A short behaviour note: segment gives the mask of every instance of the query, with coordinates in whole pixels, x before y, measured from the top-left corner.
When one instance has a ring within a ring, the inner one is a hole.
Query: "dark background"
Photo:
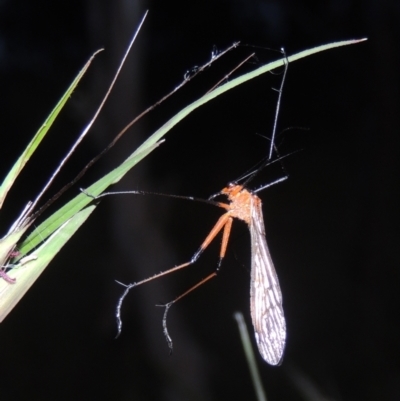
[[[270,367],[256,354],[269,400],[396,400],[400,399],[399,282],[399,144],[399,3],[395,1],[235,1],[193,2],[162,1],[66,2],[3,0],[0,4],[0,66],[2,154],[1,173],[3,177],[89,56],[99,48],[104,47],[39,151],[24,171],[2,210],[1,228],[4,234],[25,203],[39,192],[55,167],[94,112],[145,9],[151,10],[114,92],[91,133],[50,191],[49,196],[78,173],[134,116],[179,84],[187,70],[208,60],[214,45],[223,50],[237,40],[262,48],[239,47],[136,126],[80,181],[85,188],[130,154],[150,134],[183,107],[203,94],[254,49],[261,64],[277,58],[277,53],[264,48],[285,48],[288,54],[333,41],[367,37],[369,42],[325,52],[289,65],[279,121],[277,144],[281,153],[303,150],[283,161],[290,179],[259,194],[263,201],[268,241],[281,284],[289,334],[282,367]],[[215,269],[219,239],[193,268],[132,290],[123,307],[124,328],[121,337],[116,341],[115,306],[123,288],[113,281],[133,282],[188,260],[222,211],[206,204],[155,196],[121,196],[102,200],[101,205],[2,324],[1,399],[46,399],[184,400],[255,399],[233,314],[237,309],[243,312],[252,332],[249,313],[249,236],[245,224],[236,221],[225,263],[218,277],[175,305],[169,313],[169,329],[174,341],[174,352],[170,357],[161,326],[162,310],[153,305],[169,301]],[[166,142],[136,167],[117,187],[207,198],[266,156],[273,118],[281,75],[268,74],[228,93],[195,112],[166,136]],[[278,165],[263,170],[249,187],[256,188],[284,174]],[[76,186],[56,206],[79,193]],[[239,72],[258,67],[252,61]]]

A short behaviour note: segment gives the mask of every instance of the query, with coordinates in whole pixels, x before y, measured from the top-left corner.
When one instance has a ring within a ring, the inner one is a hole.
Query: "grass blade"
[[[24,151],[6,176],[0,188],[0,210],[8,192],[18,176],[37,148],[47,133],[69,98],[83,76],[89,67],[97,52],[96,52],[84,66],[67,90],[32,139]]]

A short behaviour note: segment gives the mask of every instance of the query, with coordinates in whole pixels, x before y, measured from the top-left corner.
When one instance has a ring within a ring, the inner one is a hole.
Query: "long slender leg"
[[[218,265],[217,270],[206,277],[170,302],[166,304],[157,306],[165,307],[165,309],[162,322],[163,326],[163,331],[171,354],[173,349],[173,344],[172,339],[169,334],[167,327],[167,315],[169,310],[171,306],[179,300],[205,283],[216,276],[226,252],[227,247],[230,235],[233,219],[227,212],[226,214],[222,216],[219,221],[223,220],[223,236],[220,251],[220,256]],[[219,227],[216,232],[211,231],[209,235],[203,243],[199,250],[204,250],[212,240],[222,227]],[[214,228],[218,227],[218,221]],[[221,219],[225,216],[228,218]]]
[[[170,354],[172,353],[173,347],[173,342],[168,332],[167,325],[167,315],[169,310],[172,305],[182,298],[202,285],[217,275],[217,274],[218,273],[214,272],[210,274],[210,275],[203,279],[199,282],[177,297],[172,301],[166,304],[162,305],[157,305],[155,306],[160,306],[165,308],[165,309],[162,321],[163,329],[164,334],[170,350]]]

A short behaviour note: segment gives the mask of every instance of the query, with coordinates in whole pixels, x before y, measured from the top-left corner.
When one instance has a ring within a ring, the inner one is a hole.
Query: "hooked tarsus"
[[[174,302],[175,301],[162,305],[157,305],[155,306],[164,307],[165,309],[162,321],[163,331],[165,337],[169,348],[170,350],[170,355],[172,354],[173,348],[173,343],[172,339],[169,334],[167,327],[167,315],[170,308]]]
[[[122,325],[121,310],[123,302],[125,298],[133,287],[137,286],[137,283],[125,284],[121,282],[116,280],[117,283],[125,287],[125,290],[118,300],[116,311],[117,327],[117,334],[115,338],[118,338],[121,333],[122,329]],[[163,328],[163,332],[165,336],[168,346],[170,350],[170,355],[172,354],[173,348],[173,342],[168,332],[167,325],[167,315],[170,308],[175,301],[173,301],[163,305],[155,305],[157,306],[164,307],[165,309],[162,321]],[[4,278],[1,271],[0,272],[0,276]],[[5,272],[2,273],[5,274]]]
[[[121,282],[117,281],[115,281],[119,284],[127,288],[125,289],[124,293],[121,296],[118,301],[116,310],[117,328],[117,334],[115,338],[118,338],[121,333],[122,329],[121,309],[123,301],[128,294],[131,289],[132,288],[136,286],[136,283],[129,284],[127,285]]]

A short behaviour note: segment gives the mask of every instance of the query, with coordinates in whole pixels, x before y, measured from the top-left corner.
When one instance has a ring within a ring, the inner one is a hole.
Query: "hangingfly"
[[[116,316],[118,325],[118,336],[121,332],[122,327],[121,310],[124,299],[132,288],[194,264],[202,253],[219,233],[223,232],[217,271],[225,256],[234,217],[243,221],[249,226],[251,241],[251,263],[250,304],[251,316],[255,332],[255,337],[260,353],[265,361],[272,365],[278,365],[282,359],[286,338],[286,326],[282,304],[282,296],[277,276],[266,241],[264,221],[262,211],[262,203],[256,193],[263,189],[287,178],[282,178],[253,192],[246,189],[245,185],[263,168],[271,162],[274,149],[275,136],[282,92],[288,65],[284,51],[282,51],[284,55],[284,71],[278,98],[273,129],[268,157],[263,165],[257,170],[247,175],[248,178],[243,185],[232,183],[207,200],[181,196],[169,195],[176,198],[202,201],[225,209],[226,211],[218,220],[201,245],[189,261],[135,283],[126,285],[119,283],[126,287],[117,304]],[[169,303],[162,305],[165,309],[163,320],[164,333],[169,346],[172,351],[172,340],[167,329],[167,314],[172,305],[198,287],[217,275],[215,271]],[[107,192],[94,198],[117,194],[150,194],[142,191]],[[213,199],[221,194],[228,198],[229,203],[214,201]],[[93,196],[84,191],[89,196]]]

